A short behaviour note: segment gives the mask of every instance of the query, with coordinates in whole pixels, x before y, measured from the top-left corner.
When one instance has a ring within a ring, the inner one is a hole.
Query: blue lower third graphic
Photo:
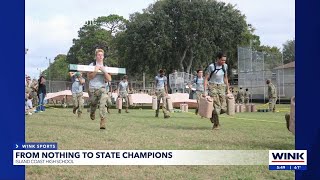
[[[58,148],[58,146],[56,142],[27,142],[25,143],[18,143],[14,144],[14,149],[17,150],[57,150]]]
[[[307,165],[269,165],[269,170],[307,170]]]

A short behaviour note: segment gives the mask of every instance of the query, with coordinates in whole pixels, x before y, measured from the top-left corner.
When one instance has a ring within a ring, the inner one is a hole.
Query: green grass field
[[[48,108],[45,112],[26,117],[26,142],[57,142],[60,150],[123,150],[127,149],[134,150],[144,149],[153,150],[258,150],[281,149],[294,149],[294,136],[285,128],[284,111],[288,110],[289,105],[282,105],[283,110],[277,113],[245,113],[237,114],[233,117],[225,115],[221,115],[221,129],[213,131],[211,123],[208,119],[202,119],[192,113],[174,113],[170,119],[163,119],[162,113],[159,118],[155,118],[153,110],[131,110],[129,114],[122,113],[120,116],[113,108],[107,120],[107,130],[99,130],[99,116],[97,111],[95,122],[89,118],[89,113],[85,112],[80,119],[72,113],[72,109]],[[46,179],[139,179],[294,179],[294,171],[269,171],[267,166],[27,166],[26,171],[26,179]]]

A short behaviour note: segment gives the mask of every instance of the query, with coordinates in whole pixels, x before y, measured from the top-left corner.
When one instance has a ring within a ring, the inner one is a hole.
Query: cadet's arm
[[[85,79],[82,77],[77,78],[79,79],[80,84],[84,84],[85,83]]]
[[[224,78],[224,82],[226,85],[228,95],[230,92],[229,88],[229,84],[227,74],[225,74]]]
[[[110,74],[108,73],[104,73],[105,80],[109,82],[113,79],[112,78]]]
[[[208,73],[205,75],[204,86],[204,96],[206,93],[208,82],[209,74]]]

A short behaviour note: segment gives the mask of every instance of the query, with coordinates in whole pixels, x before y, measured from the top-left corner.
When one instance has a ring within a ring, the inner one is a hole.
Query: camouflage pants
[[[249,103],[249,97],[245,97],[244,99],[244,103],[247,104]]]
[[[269,111],[275,111],[275,106],[277,99],[277,97],[272,97],[270,98],[269,99]]]
[[[208,85],[209,91],[209,96],[213,98],[213,104],[215,113],[219,115],[221,113],[221,109],[222,110],[226,112],[227,108],[226,99],[226,85],[222,84],[223,85],[215,84],[210,84]]]
[[[98,103],[99,105],[99,110],[100,118],[105,118],[106,114],[106,107],[108,95],[106,89],[103,87],[99,89],[89,89],[90,107],[90,113],[94,114],[97,108]]]
[[[119,92],[119,97],[122,98],[122,101],[124,98],[125,102],[125,107],[128,108],[129,106],[129,102],[128,93],[126,92]]]
[[[106,105],[107,107],[111,107],[112,106],[111,93],[108,93],[108,95]]]
[[[245,103],[245,99],[242,95],[239,99],[241,101],[238,101],[242,104]]]
[[[167,116],[168,112],[166,106],[166,101],[165,90],[156,90],[157,102],[157,108],[156,113],[157,115],[159,113],[160,105],[161,98],[163,103],[162,107],[162,110],[165,116],[166,114]]]
[[[36,107],[38,104],[38,99],[37,92],[33,91],[31,93],[32,99],[32,103],[33,107]]]
[[[83,107],[83,101],[84,103],[83,97],[83,93],[81,92],[79,93],[74,93],[72,94],[73,100],[73,105],[75,109],[78,109],[78,114],[82,113]]]

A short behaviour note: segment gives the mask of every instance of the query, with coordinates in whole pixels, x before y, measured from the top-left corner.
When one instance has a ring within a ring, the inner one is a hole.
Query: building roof
[[[273,69],[284,69],[291,68],[295,68],[295,61],[288,63],[281,66],[279,66]]]

